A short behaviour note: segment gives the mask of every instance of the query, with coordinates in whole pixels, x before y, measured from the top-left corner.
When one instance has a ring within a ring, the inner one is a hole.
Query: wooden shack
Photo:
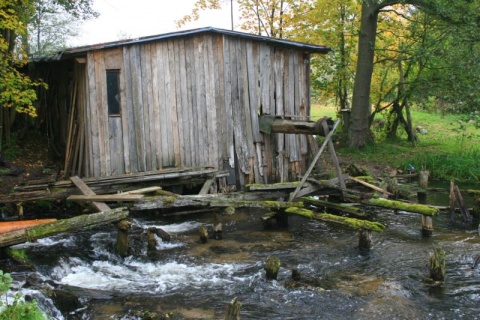
[[[40,94],[39,115],[45,119],[57,150],[65,156],[65,176],[103,177],[163,170],[167,168],[210,167],[230,171],[233,182],[240,186],[246,183],[267,183],[294,180],[306,170],[309,149],[305,135],[261,132],[259,125],[259,115],[269,115],[297,119],[307,119],[310,112],[310,56],[317,53],[324,54],[331,50],[327,47],[282,40],[209,27],[102,44],[66,49],[53,58],[35,63],[35,73],[48,83],[49,89]]]

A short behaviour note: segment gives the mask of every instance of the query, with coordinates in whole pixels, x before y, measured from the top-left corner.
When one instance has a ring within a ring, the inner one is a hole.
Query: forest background
[[[479,156],[480,98],[479,86],[480,74],[480,1],[462,0],[362,0],[235,0],[239,9],[238,27],[247,32],[266,36],[329,46],[334,50],[329,55],[313,56],[311,62],[311,89],[314,104],[312,111],[314,115],[332,111],[332,116],[350,115],[349,120],[343,124],[342,134],[338,136],[340,154],[361,161],[388,163],[392,166],[403,167],[408,165],[430,169],[435,177],[480,180]],[[29,59],[45,56],[66,47],[69,37],[76,36],[72,22],[93,19],[99,15],[92,8],[92,0],[3,0],[0,4],[0,133],[0,151],[3,158],[13,158],[25,140],[26,127],[41,130],[41,121],[35,117],[36,89],[45,85],[38,79],[30,79],[22,72],[28,65]],[[234,0],[197,0],[190,15],[179,17],[178,26],[199,18],[204,10],[215,10],[232,4]]]

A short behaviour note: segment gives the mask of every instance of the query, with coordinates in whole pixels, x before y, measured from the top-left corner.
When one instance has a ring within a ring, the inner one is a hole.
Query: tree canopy
[[[91,7],[92,0],[2,0],[0,4],[0,152],[2,148],[3,134],[8,141],[10,133],[10,128],[17,113],[23,113],[33,117],[37,116],[34,103],[37,98],[36,93],[36,87],[45,84],[40,80],[30,79],[24,72],[29,59],[27,55],[29,26],[42,23],[46,23],[45,17],[40,17],[39,12],[49,12],[53,14],[57,13],[61,10],[72,18],[79,19],[87,19],[98,15]],[[57,35],[65,31],[56,26]],[[40,50],[40,40],[35,48]]]

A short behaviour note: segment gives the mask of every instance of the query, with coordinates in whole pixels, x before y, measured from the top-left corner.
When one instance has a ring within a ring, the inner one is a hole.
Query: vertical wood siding
[[[221,170],[226,162],[235,167],[240,184],[255,182],[259,183],[289,180],[304,172],[308,153],[307,141],[304,136],[283,134],[265,134],[260,132],[258,116],[264,114],[292,117],[308,116],[309,109],[308,55],[296,50],[271,46],[265,43],[225,35],[211,34],[199,34],[143,44],[126,45],[121,48],[89,52],[87,56],[87,76],[85,82],[88,97],[85,113],[85,153],[86,175],[99,176],[157,170],[168,167],[212,166]],[[106,91],[106,69],[120,69],[121,116],[109,117]]]

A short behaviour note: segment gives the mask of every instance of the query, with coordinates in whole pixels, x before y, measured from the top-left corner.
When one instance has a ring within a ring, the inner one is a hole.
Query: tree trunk
[[[375,6],[375,1],[369,0],[364,0],[362,4],[361,21],[359,36],[358,51],[358,57],[355,80],[354,83],[352,108],[350,120],[350,124],[348,130],[348,143],[350,147],[357,148],[363,147],[373,139],[370,131],[369,120],[371,112],[370,101],[370,90],[373,70],[375,42],[376,38],[378,9]]]

